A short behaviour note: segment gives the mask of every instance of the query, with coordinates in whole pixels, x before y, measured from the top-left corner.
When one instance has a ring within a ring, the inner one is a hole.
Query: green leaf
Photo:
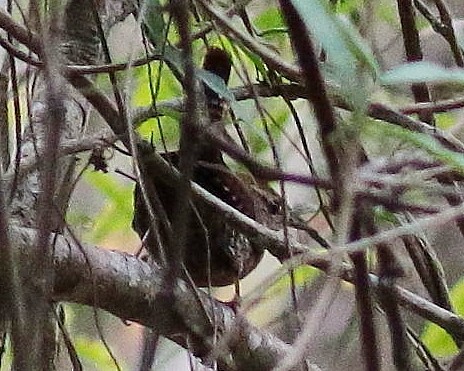
[[[146,4],[145,11],[143,15],[143,24],[146,26],[147,36],[155,48],[161,48],[165,43],[166,24],[163,17],[162,6],[159,0],[149,0],[144,3]]]
[[[456,112],[444,112],[435,115],[436,125],[439,129],[446,130],[452,128],[457,122]]]
[[[179,127],[178,123],[180,119],[180,113],[176,111],[167,109],[160,110],[165,116],[160,118],[160,124],[162,131],[163,137],[166,142],[168,148],[170,148],[177,145],[178,140],[179,136]],[[161,135],[158,125],[157,119],[153,118],[146,121],[138,128],[138,132],[147,140],[151,142],[158,148],[162,148]]]
[[[96,369],[101,371],[108,370],[115,370],[115,365],[109,354],[107,349],[101,341],[88,338],[84,336],[78,336],[74,341],[74,345],[78,354],[80,358],[87,367],[86,368],[92,369]],[[119,357],[117,360],[119,365],[122,369],[127,369],[124,364],[123,357]]]
[[[160,74],[158,66],[160,62],[151,62],[151,77],[154,88],[159,84],[159,89],[156,93],[157,100],[167,100],[181,95],[182,91],[180,85],[174,77],[169,69],[165,68],[162,68]],[[136,79],[136,87],[133,95],[132,102],[136,107],[144,106],[152,104],[152,97],[150,89],[150,84],[148,71],[147,67],[137,68],[135,75]],[[160,80],[158,84],[158,79]]]
[[[4,352],[1,359],[0,366],[0,371],[10,371],[13,369],[12,366],[13,358],[11,342],[11,337],[7,336],[5,340],[5,347]]]
[[[281,28],[286,26],[279,7],[273,6],[267,8],[256,17],[254,19],[254,26],[260,29],[263,30],[271,28]]]
[[[371,76],[376,76],[379,69],[375,58],[373,54],[359,35],[354,27],[350,26],[346,21],[341,21],[329,8],[327,2],[320,0],[310,0],[302,1],[292,0],[293,5],[297,10],[311,33],[318,40],[328,57],[328,67],[327,71],[330,71],[331,76],[346,101],[351,103],[354,109],[365,110],[367,106],[367,96],[366,81],[363,80],[363,75],[362,71],[367,67]]]
[[[302,287],[308,284],[318,277],[320,273],[319,269],[309,266],[305,265],[301,265],[293,270],[295,281],[295,285],[298,287]],[[291,278],[289,273],[284,275],[280,278],[271,286],[269,290],[266,294],[266,296],[272,296],[281,295],[282,292],[288,290],[291,284]]]
[[[435,356],[442,357],[448,357],[456,354],[458,350],[459,350],[449,334],[443,329],[437,325],[429,322],[425,327],[421,336],[421,338],[429,349]],[[450,291],[450,296],[453,307],[456,313],[461,316],[464,316],[464,278],[461,278]]]
[[[112,233],[124,231],[129,231],[133,213],[132,192],[133,187],[121,184],[109,175],[93,171],[87,171],[84,175],[87,182],[95,187],[106,199],[105,206],[98,216],[96,216],[91,238],[93,241],[98,242]]]
[[[158,62],[152,62],[152,83],[155,88],[159,84],[159,90],[155,93],[158,101],[168,100],[177,97],[181,95],[181,88],[177,81],[169,69],[163,68],[160,72],[158,69]],[[165,117],[160,117],[163,134],[166,140],[169,145],[178,139],[178,123],[181,117],[181,112],[175,110],[168,106],[157,107],[159,113]],[[146,68],[139,68],[136,72],[137,85],[133,97],[133,104],[136,106],[146,106],[152,104],[152,97],[150,89],[150,83],[148,74]],[[138,128],[138,132],[145,138],[149,140],[153,139],[154,143],[160,143],[160,135],[157,120],[154,118],[146,121]]]
[[[270,118],[268,122],[270,133],[276,141],[282,133],[282,129],[289,118],[289,111],[286,105],[281,101],[283,100],[276,98],[278,99],[269,99],[266,103],[266,108],[272,120]],[[270,149],[269,148],[269,141],[263,129],[263,123],[261,117],[258,117],[252,122],[245,120],[246,125],[243,126],[248,140],[251,151],[254,155],[258,155]]]
[[[281,34],[287,32],[287,28],[279,8],[274,6],[268,8],[254,18],[254,26],[262,32],[259,33],[263,36],[266,35],[266,36],[274,34]]]
[[[258,55],[250,51],[246,48],[240,45],[238,45],[238,47],[248,58],[252,63],[256,69],[261,75],[262,77],[266,79],[268,74],[266,66]],[[270,83],[269,81],[266,82]]]
[[[385,209],[384,207],[380,206],[376,206],[371,210],[373,211],[375,220],[377,225],[379,225],[383,223],[388,223],[392,224],[397,225],[398,219],[397,215],[395,213]]]
[[[351,22],[349,22],[347,18],[339,18],[339,24],[345,37],[349,47],[351,51],[360,64],[368,69],[372,76],[376,78],[380,73],[380,67],[372,51],[366,42],[362,38],[358,31]]]
[[[423,82],[437,84],[443,83],[464,84],[464,71],[461,69],[449,69],[430,62],[420,61],[422,62],[407,63],[393,69],[383,74],[380,78],[381,85],[393,85],[417,83]]]
[[[181,51],[170,44],[166,38],[166,34],[168,28],[163,15],[163,6],[159,0],[148,0],[145,11],[143,15],[143,24],[145,28],[148,39],[151,43],[157,53],[163,53],[164,59],[177,78],[181,79],[183,74],[184,68]],[[169,32],[171,36],[176,33]]]
[[[342,0],[336,2],[336,9],[337,13],[345,14],[349,14],[354,13],[359,11],[359,10],[363,5],[363,0]]]
[[[204,82],[207,86],[221,97],[231,103],[235,101],[235,98],[231,91],[230,91],[222,78],[215,74],[200,68],[197,72],[197,77]]]
[[[328,56],[331,63],[341,70],[341,74],[347,76],[353,75],[355,70],[356,62],[354,57],[346,44],[344,36],[335,17],[331,13],[326,3],[319,0],[296,1],[292,0],[294,6],[300,14],[306,25],[311,32],[322,45]]]

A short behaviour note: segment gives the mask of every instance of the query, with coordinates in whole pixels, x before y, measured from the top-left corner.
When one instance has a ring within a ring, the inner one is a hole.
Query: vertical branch
[[[20,100],[18,83],[16,63],[14,57],[10,55],[9,58],[9,62],[11,85],[13,96],[13,110],[14,114],[15,134],[16,148],[15,161],[15,176],[13,188],[17,181],[17,179],[21,155],[21,115]],[[9,0],[7,4],[7,9],[10,16],[12,12],[12,2],[13,1]],[[8,35],[8,41],[13,42],[11,35]]]
[[[63,63],[81,64],[91,60],[96,61],[98,50],[98,39],[93,34],[94,30],[85,11],[91,9],[89,1],[78,0],[66,1],[67,7],[63,5],[65,1],[56,0],[52,5],[50,22],[36,21],[44,26],[37,27],[41,33],[41,39],[34,38],[34,48],[44,62],[44,69],[35,81],[31,107],[30,125],[26,127],[21,143],[21,161],[25,158],[38,159],[39,166],[37,170],[29,173],[19,179],[17,185],[11,191],[10,217],[21,225],[37,229],[35,241],[27,241],[30,245],[29,260],[17,265],[12,265],[13,272],[17,267],[17,275],[11,274],[9,284],[19,286],[18,290],[13,291],[18,308],[12,306],[11,313],[12,324],[11,331],[14,368],[18,370],[43,369],[52,369],[55,355],[55,330],[53,308],[50,301],[53,281],[52,252],[50,233],[61,229],[75,177],[76,155],[71,155],[58,159],[56,151],[59,147],[61,137],[77,139],[81,138],[86,106],[81,97],[71,96],[71,91],[65,89],[60,69]],[[13,252],[24,241],[10,240]]]
[[[8,87],[9,79],[7,73],[2,71],[0,74],[0,174],[5,173],[8,168],[10,161],[11,154],[10,156],[9,134],[8,113]]]
[[[399,305],[391,290],[395,282],[395,278],[401,274],[401,268],[395,255],[393,254],[390,246],[386,243],[377,245],[377,252],[380,280],[378,293],[381,306],[385,313],[390,332],[393,362],[398,370],[412,370],[413,362],[411,349],[408,338],[405,324],[402,318]],[[374,235],[378,233],[378,228],[375,224],[374,217],[371,212],[367,211],[363,214],[368,235]]]
[[[365,369],[371,371],[380,370],[380,363],[377,337],[374,320],[372,288],[370,283],[368,266],[365,252],[354,253],[350,256],[353,262],[355,269],[355,274],[354,281],[355,287],[356,303],[360,318],[361,326],[360,330],[362,342],[362,348],[365,364]],[[366,216],[366,212],[364,208],[360,207],[352,214],[353,221],[350,232],[350,241],[354,241],[359,240],[362,236],[361,232],[362,224]]]
[[[434,30],[445,38],[449,45],[454,57],[455,62],[458,67],[464,67],[464,61],[456,35],[453,26],[453,20],[446,4],[441,0],[434,0],[440,16],[439,21],[428,7],[422,0],[414,0],[414,4],[417,9],[429,22]]]
[[[333,195],[332,204],[335,211],[340,207],[340,191],[341,181],[337,151],[333,143],[333,135],[337,127],[335,113],[328,96],[327,91],[321,71],[313,43],[305,25],[299,14],[290,1],[284,0],[280,0],[279,2],[290,31],[292,41],[301,67],[306,90],[307,97],[312,104],[319,127],[321,142],[329,168],[331,176],[337,186]]]
[[[190,193],[190,179],[192,178],[195,161],[196,136],[197,136],[196,126],[199,122],[199,114],[197,96],[198,89],[195,77],[195,68],[192,57],[192,48],[189,17],[189,3],[185,0],[170,0],[170,10],[179,32],[185,74],[183,86],[186,92],[186,112],[182,118],[179,149],[179,170],[181,174],[180,180],[176,186],[176,216],[172,228],[174,232],[170,235],[169,248],[167,252],[167,257],[169,266],[168,282],[174,284],[180,272],[181,264],[184,260],[184,250],[186,235],[186,227],[188,223],[188,217]]]
[[[461,49],[460,47],[453,28],[453,24],[450,12],[446,4],[443,0],[434,0],[440,16],[440,18],[444,25],[445,26],[444,35],[449,44],[456,62],[457,66],[464,67],[464,61]]]
[[[378,251],[379,271],[380,279],[379,292],[380,302],[385,313],[390,331],[391,341],[392,346],[393,360],[397,370],[412,370],[412,355],[410,346],[408,340],[406,327],[402,318],[398,303],[392,294],[391,288],[394,284],[394,280],[398,270],[396,259],[390,250],[391,248],[386,244],[381,244],[377,246]]]
[[[409,236],[404,236],[402,239],[404,245],[414,265],[415,269],[419,276],[422,283],[426,289],[432,300],[436,304],[447,310],[452,311],[452,306],[444,273],[443,268],[432,246],[430,246],[428,242],[414,235]]]
[[[9,237],[8,226],[9,213],[7,209],[6,198],[6,193],[0,177],[0,268],[0,335],[3,337],[5,333],[7,319],[12,320],[12,327],[16,327],[20,325],[21,301],[22,297],[21,289],[17,275],[17,270],[19,263],[14,255],[14,251],[11,246]],[[12,333],[13,354],[15,354],[15,348],[16,344],[21,344],[22,336],[26,331],[17,331]],[[19,350],[18,355],[21,358],[19,363],[26,365],[28,354],[24,351]]]
[[[40,126],[41,136],[36,138],[37,154],[40,159],[38,178],[39,192],[37,196],[36,226],[38,230],[36,245],[31,251],[31,260],[29,266],[22,265],[22,277],[26,291],[25,300],[28,313],[23,319],[27,321],[28,339],[26,344],[20,344],[31,350],[29,364],[44,370],[53,367],[55,352],[55,338],[53,309],[49,300],[52,291],[53,279],[52,252],[50,242],[50,234],[56,230],[58,217],[52,217],[58,213],[54,202],[57,177],[57,150],[59,146],[61,131],[65,122],[66,110],[64,103],[65,96],[63,88],[63,80],[59,78],[61,65],[60,56],[57,50],[61,16],[57,2],[52,8],[49,23],[42,31],[43,44],[41,57],[44,62],[43,83],[43,97],[40,115],[34,118]],[[30,274],[35,280],[34,284],[25,284]]]
[[[404,40],[408,61],[422,60],[422,52],[421,52],[418,34],[414,21],[414,12],[410,0],[398,0],[398,4],[401,18]],[[445,25],[445,29],[442,34],[448,41],[453,51],[454,49],[453,44],[456,40],[449,13],[444,3],[439,0],[434,0],[439,11],[441,19]],[[462,195],[457,191],[455,195],[451,194],[445,195],[447,201],[451,206],[456,206],[462,203]],[[423,92],[419,96],[414,95],[417,102],[421,102],[430,101],[428,91],[426,92],[423,88],[427,88],[425,84],[418,84],[416,88]],[[432,124],[434,121],[433,114],[429,112],[419,114],[420,119],[425,122]],[[446,185],[453,185],[455,181],[446,175],[438,177],[439,182]],[[456,223],[462,235],[464,236],[464,217],[456,219]],[[416,6],[420,9],[424,11],[424,6],[416,0]],[[457,64],[460,66],[460,60],[454,52]],[[462,59],[461,51],[459,51],[460,58]],[[419,100],[423,98],[427,100]],[[414,93],[414,85],[413,86]]]
[[[311,101],[319,127],[322,147],[325,153],[325,157],[328,163],[331,176],[337,186],[333,196],[333,207],[335,211],[342,211],[343,190],[347,190],[344,185],[343,175],[341,171],[337,148],[335,147],[333,135],[337,128],[335,112],[328,97],[326,89],[312,41],[304,22],[290,1],[281,0],[280,4],[290,31],[293,45],[297,53],[302,70],[308,99]],[[367,263],[365,253],[355,253],[351,257],[355,266],[356,300],[361,322],[361,337],[366,370],[380,370],[380,362],[377,338],[374,320],[373,302],[369,280]],[[347,204],[345,212],[353,219],[349,233],[349,240],[354,241],[360,239],[363,222],[363,214],[354,207]],[[356,138],[347,137],[347,151],[350,155],[345,157],[355,161],[350,164],[356,166],[365,156]],[[351,197],[348,191],[346,197]]]
[[[399,14],[400,18],[405,51],[408,62],[414,62],[421,61],[423,58],[420,42],[419,34],[415,22],[415,14],[412,0],[397,0]],[[425,83],[415,83],[411,87],[414,98],[416,102],[430,102],[430,95],[428,87]],[[434,122],[433,114],[429,112],[420,115],[420,119],[426,123],[433,124]]]

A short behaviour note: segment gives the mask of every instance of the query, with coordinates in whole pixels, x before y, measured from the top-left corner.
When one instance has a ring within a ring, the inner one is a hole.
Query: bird
[[[264,248],[260,242],[246,236],[238,230],[212,206],[192,201],[188,213],[183,264],[189,276],[198,287],[233,285],[254,270],[263,257]],[[199,138],[203,141],[198,146],[192,180],[212,194],[244,214],[272,228],[277,229],[278,220],[282,214],[282,200],[279,194],[266,184],[255,180],[251,175],[237,175],[227,165],[220,150],[205,139]],[[155,261],[160,262],[161,255],[155,244],[153,230],[139,184],[134,189],[134,213],[132,227],[145,242],[148,251],[152,254]],[[174,184],[169,184],[156,176],[156,170],[147,168],[147,173],[166,216],[171,223],[175,217],[175,200],[176,188]],[[229,54],[221,48],[212,48],[207,51],[203,64],[204,69],[219,76],[227,84],[229,79],[232,63]],[[211,125],[222,125],[225,103],[223,98],[204,83],[204,89],[207,111],[210,117]],[[162,157],[173,166],[177,167],[179,163],[179,155],[177,151],[161,152]],[[159,227],[163,247],[169,242],[163,229]],[[149,198],[154,201],[154,195]]]

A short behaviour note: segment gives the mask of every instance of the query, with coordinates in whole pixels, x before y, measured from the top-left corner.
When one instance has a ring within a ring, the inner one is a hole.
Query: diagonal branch
[[[101,308],[123,319],[133,321],[149,327],[155,327],[163,335],[191,350],[195,355],[205,357],[213,351],[224,369],[251,369],[270,370],[289,349],[288,345],[272,335],[258,329],[236,314],[227,306],[219,302],[211,301],[205,293],[196,290],[181,280],[175,285],[173,302],[166,300],[162,277],[160,270],[130,255],[77,244],[58,234],[55,240],[54,264],[56,276],[53,296],[55,300],[74,302]],[[32,229],[12,227],[10,231],[10,238],[20,242],[17,246],[23,259],[27,259],[29,248],[29,241],[34,240],[36,231]],[[215,318],[221,337],[218,343],[220,348],[214,347],[214,330],[209,318]],[[230,358],[236,363],[231,365]]]

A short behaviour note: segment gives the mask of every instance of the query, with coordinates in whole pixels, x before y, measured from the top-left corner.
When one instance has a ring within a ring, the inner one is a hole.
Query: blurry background
[[[131,159],[115,150],[108,150],[103,154],[108,160],[109,172],[105,174],[88,169],[76,187],[67,218],[82,240],[105,248],[134,253],[140,248],[141,241],[131,228],[133,182],[119,172],[132,174]],[[268,277],[275,277],[281,265],[268,254],[257,269],[242,281],[243,306],[249,319],[254,323],[275,332],[285,340],[292,341],[305,313],[310,309],[325,279],[316,269],[302,268],[296,272],[301,319],[296,317],[293,307],[289,276],[284,274],[272,283]],[[352,285],[344,283],[321,326],[321,331],[311,345],[310,356],[326,370],[361,369],[355,306]],[[395,1],[347,0],[340,2],[340,16],[345,17],[358,26],[361,34],[374,52],[382,69],[389,69],[405,61]],[[92,309],[75,305],[65,304],[66,320],[79,353],[85,361],[85,370],[113,370],[114,366],[99,338]],[[307,171],[307,163],[295,147],[301,148],[293,120],[285,103],[277,98],[259,100],[274,120],[271,128],[284,169],[299,172]],[[125,324],[119,319],[98,311],[98,317],[106,339],[124,370],[136,370],[142,342],[141,327],[132,323]],[[246,9],[252,23],[258,30],[263,31],[262,41],[270,44],[283,55],[290,57],[292,52],[287,40],[279,32],[284,26],[276,1],[253,0],[247,3]],[[458,247],[462,247],[462,238],[455,227],[449,226],[444,230],[428,235],[444,266],[450,287],[460,281],[464,268],[464,260]],[[114,62],[124,62],[143,55],[144,49],[139,26],[133,17],[122,22],[108,36]],[[232,108],[248,137],[256,155],[260,160],[271,162],[272,158],[255,105],[252,101],[236,102]],[[448,67],[453,66],[453,60],[445,41],[429,28],[425,19],[419,18],[425,58]],[[146,68],[136,68],[122,78],[128,96],[135,107],[143,107],[151,103]],[[293,104],[304,122],[314,167],[321,176],[327,172],[320,150],[316,125],[310,125],[311,110],[306,101],[297,99]],[[189,369],[187,352],[163,338],[157,357],[155,370],[174,370]],[[285,186],[289,205],[305,215],[314,215],[320,206],[315,191],[306,187],[289,184]],[[372,94],[375,99],[395,105],[413,101],[407,90],[376,89]],[[458,111],[438,115],[438,124],[459,136],[463,133],[464,116]],[[180,97],[181,88],[168,73],[164,73],[158,99],[163,101]],[[174,113],[160,119],[169,146],[175,149],[178,130]],[[464,6],[460,0],[447,0],[456,22],[457,38],[464,37],[464,21],[458,21],[464,14]],[[139,130],[147,139],[153,136],[156,145],[160,143],[156,120],[152,119],[142,125]],[[317,213],[310,224],[327,237],[331,231],[322,216]],[[258,77],[251,63],[241,64],[236,60],[238,69],[243,76],[245,69],[253,83]],[[226,300],[233,298],[233,287],[214,289],[217,299]],[[388,156],[398,148],[380,145],[373,149],[378,156]],[[92,131],[105,130],[98,115],[90,117]],[[403,284],[423,294],[423,289],[409,276]],[[236,71],[232,75],[230,87],[243,85]],[[419,334],[424,331],[424,322],[410,319]],[[198,66],[202,63],[201,45],[195,45]],[[388,357],[389,336],[385,334],[383,354]],[[110,92],[110,85],[103,76],[100,82]],[[62,368],[66,370],[69,366],[64,355]],[[238,27],[243,27],[239,20],[235,19]],[[249,309],[252,298],[256,303]]]

